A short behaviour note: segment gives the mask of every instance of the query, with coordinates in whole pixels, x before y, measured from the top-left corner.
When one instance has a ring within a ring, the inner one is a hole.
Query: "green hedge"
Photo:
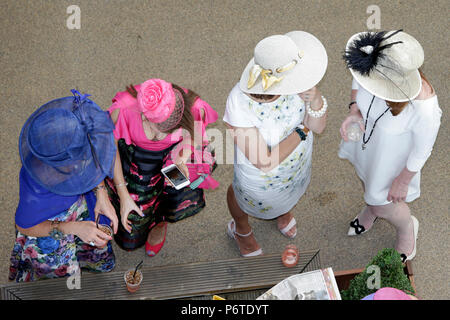
[[[384,249],[378,252],[378,253],[366,267],[364,271],[353,279],[350,282],[349,289],[341,291],[342,300],[359,300],[377,291],[377,288],[369,289],[368,284],[368,278],[374,275],[374,271],[368,272],[367,269],[371,266],[378,266],[380,269],[380,288],[387,287],[393,287],[408,293],[415,294],[414,290],[407,276],[404,272],[404,266],[401,260],[400,254],[394,249]]]

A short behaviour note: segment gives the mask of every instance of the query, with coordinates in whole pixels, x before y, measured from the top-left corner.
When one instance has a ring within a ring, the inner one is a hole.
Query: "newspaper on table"
[[[302,273],[288,277],[257,298],[257,300],[341,300],[341,298],[332,268],[326,268],[304,273]]]

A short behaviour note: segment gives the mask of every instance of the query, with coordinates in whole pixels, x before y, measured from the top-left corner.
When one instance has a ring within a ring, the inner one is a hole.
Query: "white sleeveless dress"
[[[239,206],[243,211],[252,216],[263,219],[273,219],[290,211],[297,203],[306,190],[310,181],[313,138],[313,134],[310,130],[307,136],[285,160],[269,172],[265,173],[257,168],[247,159],[242,151],[235,144],[235,149],[233,189]],[[273,147],[277,145],[291,134],[297,126],[303,123],[305,112],[305,105],[302,99],[297,95],[280,96],[277,100],[269,103],[258,103],[251,99],[240,90],[237,84],[232,90],[229,95],[223,120],[232,126],[245,128],[256,127],[264,138],[268,146]]]
[[[437,96],[424,100],[414,100],[405,107],[399,115],[393,116],[389,110],[378,121],[370,139],[367,143],[364,150],[362,150],[362,139],[357,142],[348,141],[348,142],[341,141],[338,157],[349,160],[353,164],[360,179],[364,182],[365,190],[364,198],[366,203],[370,205],[388,205],[387,196],[393,181],[406,166],[409,171],[417,172],[409,184],[406,202],[411,202],[420,196],[420,171],[430,155],[438,133],[442,111],[439,107]],[[370,103],[374,96],[353,80],[352,90],[358,90],[356,100],[365,121]],[[369,115],[366,131],[366,141],[376,119],[386,110],[387,106],[384,100],[375,97]]]

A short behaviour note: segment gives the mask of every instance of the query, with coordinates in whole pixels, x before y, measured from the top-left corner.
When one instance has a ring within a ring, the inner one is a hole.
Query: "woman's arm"
[[[319,90],[315,87],[298,95],[304,100],[306,104],[310,103],[310,106],[313,111],[318,111],[322,109],[324,103]],[[326,126],[327,112],[322,117],[318,118],[313,117],[306,112],[304,122],[305,126],[312,131],[319,134],[322,133]]]
[[[116,146],[117,147],[116,156],[114,167],[114,176],[113,180],[116,188],[117,193],[120,199],[120,209],[121,221],[124,228],[131,234],[132,228],[132,223],[127,219],[130,212],[134,211],[138,214],[143,217],[144,215],[143,213],[131,197],[128,191],[124,177],[122,168],[120,155],[118,147],[118,142],[119,141],[115,140]],[[111,113],[111,117],[115,125],[119,115],[120,109],[116,109]]]
[[[412,134],[413,140],[413,146],[412,151],[409,156],[405,167],[398,176],[394,179],[388,194],[387,200],[389,201],[398,202],[405,201],[407,194],[409,184],[417,172],[420,171],[431,154],[438,132],[440,125],[440,112],[436,112],[433,105],[417,106],[416,114],[417,112],[418,121],[413,126]],[[425,100],[430,98],[434,95],[434,91],[431,86],[426,81],[422,81],[422,89],[417,99],[421,100]]]
[[[289,156],[294,151],[301,141],[300,137],[297,132],[294,131],[286,138],[276,146],[272,148],[268,147],[266,142],[256,127],[248,128],[243,128],[233,127],[228,124],[227,125],[232,131],[234,142],[252,164],[257,168],[264,172],[268,172],[277,166]]]
[[[199,110],[200,120],[203,123],[194,123],[194,130],[195,136],[191,137],[190,133],[186,130],[182,129],[183,137],[182,141],[175,147],[171,153],[171,157],[173,161],[181,170],[185,176],[189,179],[189,171],[186,165],[187,163],[191,163],[192,149],[201,150],[203,149],[203,138],[201,128],[205,120],[205,110],[201,108],[197,110]],[[196,160],[194,157],[194,164]],[[171,184],[167,179],[165,180]]]
[[[340,132],[341,136],[344,141],[348,141],[347,133],[347,129],[349,125],[353,122],[355,122],[359,123],[361,131],[364,132],[365,130],[362,122],[363,118],[357,103],[353,103],[350,107],[348,116],[346,118],[343,122],[340,128]],[[351,101],[356,101],[356,98],[358,90],[354,88],[351,92]]]
[[[19,232],[25,235],[32,237],[45,237],[49,236],[50,232],[54,229],[55,225],[52,225],[52,221],[47,220],[39,224],[29,228],[22,228],[17,225],[16,226]],[[73,221],[71,222],[60,222],[57,229],[65,234],[76,234],[77,226],[77,221]]]
[[[395,203],[405,201],[406,199],[409,184],[414,176],[415,176],[416,172],[410,171],[405,167],[398,176],[394,179],[388,194],[387,200]]]
[[[111,220],[114,234],[118,233],[117,232],[118,224],[118,220],[117,215],[113,206],[109,198],[105,185],[104,180],[96,187],[96,204],[94,209],[95,213],[95,219],[100,214],[101,214],[107,217]]]
[[[60,231],[64,234],[72,234],[77,236],[86,243],[94,242],[96,246],[101,247],[105,246],[112,238],[104,233],[99,229],[96,228],[95,222],[91,221],[79,221],[61,222],[57,223],[48,220],[41,223],[30,228],[25,229],[20,227],[16,225],[19,232],[27,236],[34,237],[45,237],[50,236],[50,234],[54,228]]]

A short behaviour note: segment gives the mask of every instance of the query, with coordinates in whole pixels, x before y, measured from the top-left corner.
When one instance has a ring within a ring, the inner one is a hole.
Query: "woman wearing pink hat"
[[[118,149],[114,173],[114,180],[107,180],[107,186],[112,202],[121,221],[121,225],[114,238],[119,246],[127,250],[133,250],[145,244],[146,252],[150,257],[156,255],[164,244],[167,228],[167,221],[175,222],[195,214],[205,206],[203,188],[215,188],[219,184],[210,176],[215,160],[207,149],[208,141],[205,130],[207,125],[217,120],[218,114],[195,93],[160,79],[150,79],[139,85],[127,87],[126,91],[118,92],[113,99],[113,105],[108,109],[115,124],[114,135],[118,145]],[[162,175],[160,170],[174,162],[190,181],[205,180],[195,189],[186,187],[176,191]]]

